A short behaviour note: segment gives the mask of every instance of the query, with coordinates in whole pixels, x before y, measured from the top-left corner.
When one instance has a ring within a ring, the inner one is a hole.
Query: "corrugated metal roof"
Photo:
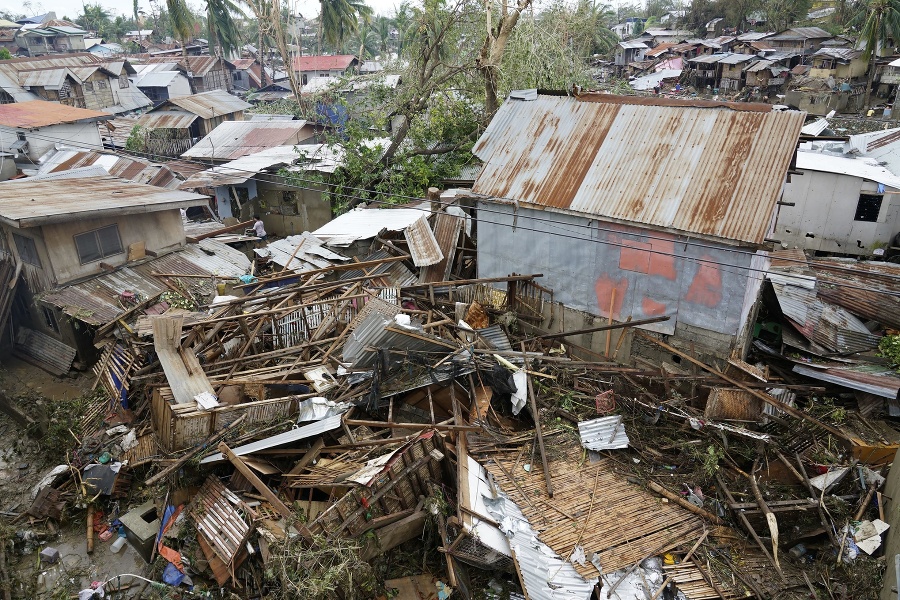
[[[739,64],[749,61],[754,60],[756,57],[752,55],[740,54],[729,54],[719,61],[722,64],[728,64],[732,65]]]
[[[182,155],[183,158],[220,160],[232,160],[278,146],[294,145],[314,137],[316,129],[305,121],[227,121],[219,124],[213,131]]]
[[[43,100],[35,100],[5,104],[0,104],[0,126],[22,129],[31,129],[66,123],[86,122],[104,120],[110,118],[109,114],[98,111],[83,109]]]
[[[860,262],[853,260],[831,259],[815,259],[811,264],[819,283],[817,290],[818,296],[824,300],[842,307],[862,318],[875,321],[891,328],[900,330],[900,299],[896,295],[897,289],[896,278],[900,278],[900,265],[883,262]],[[856,289],[849,289],[848,285]]]
[[[197,115],[186,111],[166,110],[168,111],[151,112],[143,115],[138,118],[136,124],[149,129],[188,129],[194,121],[201,117]]]
[[[289,165],[301,158],[293,145],[278,146],[245,156],[216,167],[194,174],[181,185],[181,189],[189,189],[197,187],[212,187],[226,185],[236,185],[244,182],[265,170],[280,165]]]
[[[859,367],[815,367],[796,364],[793,368],[793,372],[818,380],[869,393],[892,400],[900,399],[900,378],[894,372],[887,368],[868,365],[866,370]]]
[[[173,172],[163,165],[151,163],[137,158],[104,152],[76,150],[62,150],[45,160],[38,170],[39,175],[50,174],[60,174],[91,166],[101,167],[107,175],[112,175],[135,182],[170,189],[177,188],[179,181]]]
[[[699,64],[712,64],[717,63],[731,55],[724,53],[714,53],[716,54],[701,55],[688,59],[688,62]]]
[[[324,247],[323,242],[308,232],[302,234],[290,236],[267,244],[265,248],[255,249],[255,253],[261,256],[268,255],[271,261],[283,268],[288,265],[291,271],[299,273],[327,267],[351,260]]]
[[[815,52],[813,56],[825,56],[844,61],[849,61],[861,57],[863,53],[862,51],[851,48],[833,48],[822,48],[816,52]]]
[[[293,58],[293,70],[303,72],[312,71],[343,70],[348,68],[356,61],[358,62],[356,57],[352,55],[338,55],[326,56],[313,55],[309,56],[298,56]]]
[[[40,87],[51,90],[59,90],[64,84],[67,77],[69,77],[77,83],[81,83],[82,79],[70,69],[65,67],[58,68],[42,69],[26,71],[20,71],[18,74],[18,80],[20,85],[27,88]]]
[[[170,289],[159,279],[151,274],[157,272],[232,277],[244,274],[250,269],[250,262],[242,253],[214,240],[204,240],[199,244],[190,244],[180,250],[80,282],[49,291],[40,297],[43,302],[56,306],[72,317],[91,325],[103,325],[117,319],[125,312],[120,303],[120,297],[123,291],[131,291],[143,298],[153,298]],[[214,293],[212,282],[192,278],[192,286],[200,285],[203,292]],[[208,254],[203,248],[214,254]]]
[[[628,448],[629,442],[623,420],[621,415],[613,415],[586,421],[578,422],[578,428],[582,446],[595,451]]]
[[[219,58],[215,56],[205,55],[187,56],[187,70],[192,72],[194,77],[203,77],[219,64]],[[181,69],[185,69],[185,63],[183,57],[163,56],[141,58],[146,64],[165,63],[176,63]]]
[[[483,487],[479,484],[489,479],[479,465],[479,481],[475,485],[489,516],[500,523],[517,566],[527,597],[533,600],[585,600],[591,596],[594,584],[581,577],[567,558],[562,558],[546,544],[539,539],[539,534],[532,526],[517,504],[497,487],[493,491],[488,486]],[[499,540],[492,542],[496,537],[488,529],[496,531],[494,527],[486,523],[478,523],[491,547],[500,552],[507,552]]]
[[[197,115],[204,119],[210,119],[227,115],[245,110],[253,105],[225,91],[216,89],[188,96],[171,98],[160,106],[174,105],[186,111]],[[162,109],[156,109],[152,113]]]
[[[232,449],[233,453],[238,456],[247,454],[320,435],[340,427],[342,415],[335,415],[301,427],[293,429],[283,433]],[[224,456],[220,453],[215,453],[200,461],[201,465],[225,460]]]
[[[440,262],[443,258],[443,254],[432,231],[424,214],[405,229],[404,233],[414,265],[418,267],[428,266]]]
[[[880,165],[874,159],[841,157],[818,152],[802,151],[797,152],[797,169],[825,172],[846,175],[881,183],[896,189],[900,189],[900,177]]]
[[[791,285],[785,285],[773,282],[772,284],[783,313],[806,338],[832,352],[841,353],[864,352],[877,347],[881,336],[870,333],[863,323],[845,309],[820,300],[814,291]]]
[[[183,76],[179,71],[153,71],[145,74],[138,78],[135,84],[139,87],[145,88],[148,87],[167,87],[179,76]]]
[[[369,209],[357,208],[337,217],[311,233],[332,246],[348,246],[358,240],[370,239],[376,236],[381,230],[386,228],[390,231],[403,231],[423,215],[428,213],[422,210],[414,209]]]
[[[778,41],[800,40],[826,38],[833,38],[832,34],[818,27],[795,27],[779,33],[765,38],[769,40]]]
[[[0,220],[14,227],[28,227],[95,217],[111,214],[120,215],[145,213],[177,208],[207,205],[207,196],[134,183],[124,179],[110,176],[101,178],[86,178],[74,180],[36,180],[32,178],[13,180],[0,183],[0,194],[4,199],[0,204]]]
[[[618,46],[624,49],[646,49],[649,47],[645,43],[638,41],[622,41],[618,43]]]
[[[41,332],[22,327],[18,327],[17,331],[15,349],[15,353],[23,353],[37,360],[44,368],[53,373],[60,376],[64,375],[69,371],[76,356],[76,349],[71,347],[56,339]]]
[[[358,324],[344,345],[342,355],[344,362],[350,362],[356,368],[369,368],[378,361],[378,349],[400,349],[413,352],[441,353],[447,354],[457,349],[455,345],[438,337],[427,333],[419,327],[398,325],[395,321],[374,313]]]
[[[374,281],[380,281],[385,287],[399,288],[415,284],[417,280],[416,276],[400,260],[387,263],[383,263],[374,269],[363,270],[359,269],[347,270],[340,274],[337,280],[350,280],[368,275]],[[362,258],[362,262],[369,262],[383,259],[393,256],[383,248],[375,252],[369,254]]]
[[[805,113],[794,111],[768,111],[750,104],[750,110],[686,106],[662,99],[592,95],[593,101],[543,96],[532,102],[505,101],[472,151],[485,163],[472,191],[492,197],[664,228],[759,244],[763,243],[796,146]]]

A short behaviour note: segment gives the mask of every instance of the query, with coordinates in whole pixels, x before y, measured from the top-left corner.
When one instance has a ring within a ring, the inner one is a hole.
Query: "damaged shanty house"
[[[114,323],[132,309],[149,307],[156,298],[174,287],[158,273],[235,276],[243,274],[250,268],[247,258],[223,245],[206,240],[211,257],[197,245],[186,246],[181,209],[208,204],[207,196],[141,184],[110,176],[94,176],[83,178],[57,178],[52,173],[47,180],[39,176],[0,183],[3,263],[3,295],[0,311],[4,325],[11,317],[14,324],[9,330],[16,352],[57,374],[67,373],[77,355],[83,369],[95,360],[94,329]]]
[[[541,284],[553,290],[555,300],[569,308],[614,322],[652,318],[668,318],[641,328],[668,336],[672,345],[708,356],[744,356],[766,261],[767,238],[796,149],[805,114],[793,111],[775,112],[767,105],[620,97],[600,93],[569,97],[538,96],[528,100],[510,99],[503,105],[472,151],[485,164],[472,189],[477,204],[478,276],[491,277],[515,273],[543,273]],[[629,354],[657,358],[652,349],[624,345],[616,358],[627,362]]]

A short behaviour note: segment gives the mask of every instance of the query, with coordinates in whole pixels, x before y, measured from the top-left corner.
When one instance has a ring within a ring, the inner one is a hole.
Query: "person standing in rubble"
[[[267,236],[263,222],[258,214],[253,215],[254,220],[253,229],[256,236],[259,240],[259,242],[264,243],[266,242]]]

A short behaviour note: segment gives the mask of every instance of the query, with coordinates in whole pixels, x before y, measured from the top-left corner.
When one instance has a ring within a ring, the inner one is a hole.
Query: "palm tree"
[[[324,41],[334,48],[340,48],[343,42],[351,35],[357,33],[359,26],[359,19],[372,16],[372,9],[361,0],[320,0],[319,36],[319,53],[321,54]]]
[[[240,33],[234,19],[234,14],[244,17],[243,13],[238,5],[232,0],[206,0],[207,6],[207,21],[211,42],[216,49],[216,55],[220,57],[229,56],[240,47]]]
[[[868,108],[876,66],[876,59],[879,51],[889,38],[900,33],[900,0],[870,0],[862,5],[853,20],[854,24],[860,25],[860,32],[859,41],[864,43],[863,58],[869,62],[863,109]]]
[[[100,4],[95,4],[89,5],[85,4],[83,7],[83,14],[78,18],[78,22],[81,26],[90,31],[98,32],[109,19],[110,15]]]
[[[168,16],[175,35],[181,43],[182,54],[184,66],[186,71],[190,71],[186,48],[187,41],[193,37],[193,26],[194,18],[185,0],[166,0]],[[192,77],[187,76],[192,94],[195,93]]]

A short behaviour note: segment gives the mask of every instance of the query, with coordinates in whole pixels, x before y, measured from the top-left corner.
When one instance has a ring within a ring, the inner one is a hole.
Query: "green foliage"
[[[299,535],[270,543],[270,560],[266,563],[264,576],[270,585],[270,598],[284,600],[300,598],[312,600],[327,600],[340,598],[344,600],[360,600],[376,597],[378,585],[375,574],[370,565],[359,558],[359,540],[340,537],[329,539],[318,536],[307,542]]]
[[[502,63],[500,95],[505,96],[510,90],[530,88],[565,90],[576,84],[591,88],[593,84],[586,58],[598,54],[607,54],[616,46],[617,38],[603,23],[608,22],[610,16],[603,8],[582,0],[573,6],[561,0],[557,0],[537,16],[525,15],[519,22],[512,35]]]
[[[703,474],[710,479],[714,477],[720,468],[719,464],[725,456],[725,451],[714,445],[708,445],[705,450],[693,447],[688,447],[694,458],[698,463]]]
[[[889,360],[892,366],[900,372],[900,335],[887,335],[883,337],[879,343],[878,352],[879,355]]]
[[[0,48],[0,60],[7,60],[12,58],[11,54],[7,48]]]
[[[45,411],[46,420],[43,426],[44,432],[40,439],[40,443],[44,451],[43,458],[49,463],[57,464],[65,461],[65,454],[77,445],[74,435],[81,435],[83,427],[88,424],[82,423],[85,414],[89,413],[89,408],[104,400],[104,392],[98,391],[75,398],[64,398],[44,399],[40,401]],[[102,415],[98,415],[97,419],[102,419]]]
[[[126,141],[125,149],[129,151],[138,153],[146,151],[146,143],[148,131],[146,128],[136,124],[132,129]]]

